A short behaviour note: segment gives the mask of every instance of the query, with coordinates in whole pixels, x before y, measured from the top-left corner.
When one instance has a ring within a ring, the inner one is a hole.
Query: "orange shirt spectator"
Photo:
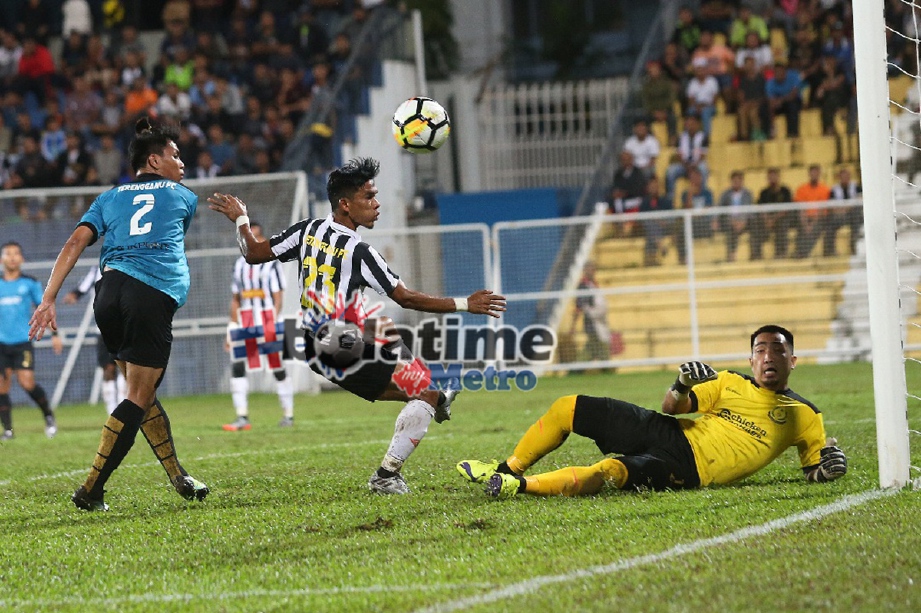
[[[811,166],[809,170],[809,181],[799,186],[796,190],[794,197],[794,202],[823,202],[831,199],[831,188],[822,182],[820,178],[821,168],[817,166]],[[821,217],[824,213],[826,209],[818,208],[810,208],[803,211],[805,215],[812,218]]]
[[[692,55],[691,60],[692,66],[701,62],[706,62],[708,74],[716,77],[722,87],[728,87],[734,68],[735,54],[730,48],[723,44],[715,43],[712,31],[703,31],[701,37],[700,44]]]
[[[155,106],[158,100],[158,93],[148,85],[145,79],[141,78],[136,78],[132,83],[131,89],[126,93],[124,105],[126,117],[130,118],[142,114],[146,113]]]

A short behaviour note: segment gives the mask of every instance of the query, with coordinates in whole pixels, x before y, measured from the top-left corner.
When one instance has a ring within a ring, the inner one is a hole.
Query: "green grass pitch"
[[[170,488],[142,435],[108,485],[109,513],[81,513],[68,500],[91,463],[105,415],[101,407],[69,406],[58,409],[59,435],[45,440],[38,410],[24,405],[13,409],[17,438],[0,446],[0,609],[15,611],[573,611],[921,611],[921,501],[914,491],[872,496],[878,482],[871,370],[865,363],[834,366],[802,365],[793,373],[792,388],[822,408],[829,434],[836,436],[850,458],[850,473],[837,483],[805,484],[792,449],[765,470],[738,484],[709,490],[637,494],[614,491],[579,499],[522,497],[501,502],[487,500],[480,487],[462,482],[453,465],[463,458],[505,458],[522,432],[559,396],[572,393],[609,395],[657,409],[673,372],[545,377],[532,392],[464,392],[455,404],[453,421],[435,425],[403,471],[414,493],[398,498],[370,494],[365,482],[384,454],[399,404],[368,404],[340,391],[296,398],[296,427],[278,429],[280,414],[274,395],[251,396],[253,431],[230,434],[219,427],[233,418],[229,395],[165,399],[184,466],[213,489],[205,503],[186,503]],[[543,470],[595,462],[600,455],[589,441],[573,437],[535,467]],[[921,430],[918,402],[912,401],[911,428]],[[914,435],[913,456],[921,452]]]

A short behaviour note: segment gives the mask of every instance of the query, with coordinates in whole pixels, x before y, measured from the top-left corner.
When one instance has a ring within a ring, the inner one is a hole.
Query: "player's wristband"
[[[672,386],[672,389],[682,395],[687,395],[691,389],[691,386],[684,385],[680,380],[681,379],[676,378],[676,380]]]
[[[464,312],[468,311],[468,302],[467,298],[453,298],[456,312]]]
[[[248,216],[246,215],[241,215],[235,221],[237,229],[238,229],[243,225],[248,225],[250,224],[250,220]]]

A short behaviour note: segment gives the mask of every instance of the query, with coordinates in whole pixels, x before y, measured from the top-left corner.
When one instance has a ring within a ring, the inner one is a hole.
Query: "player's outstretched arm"
[[[259,241],[252,233],[245,203],[235,196],[229,194],[215,193],[207,199],[210,209],[221,213],[236,224],[237,230],[237,239],[241,253],[249,264],[255,264],[267,262],[276,259],[268,241]]]
[[[834,480],[846,474],[847,470],[847,459],[845,454],[837,445],[837,440],[834,438],[826,438],[826,446],[821,449],[820,456],[820,460],[818,466],[807,472],[806,477],[808,481],[822,483]]]
[[[689,399],[690,390],[694,385],[716,379],[718,375],[713,368],[703,362],[695,361],[683,363],[679,368],[679,374],[675,381],[666,393],[662,405],[662,411],[667,414],[681,414],[688,413],[691,409],[691,403]]]
[[[425,312],[436,313],[448,313],[465,311],[476,314],[483,314],[498,318],[500,313],[506,310],[506,304],[504,296],[495,294],[490,290],[478,290],[466,298],[450,298],[433,296],[407,288],[401,281],[389,296],[403,308]]]
[[[42,298],[41,302],[33,313],[29,323],[30,327],[29,336],[31,340],[40,340],[43,336],[46,329],[50,326],[52,330],[57,330],[55,300],[66,278],[87,246],[94,240],[94,232],[84,225],[80,225],[74,231],[71,236],[65,243],[56,260]]]

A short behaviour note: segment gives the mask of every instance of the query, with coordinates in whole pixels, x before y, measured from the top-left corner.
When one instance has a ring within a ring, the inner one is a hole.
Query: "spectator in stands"
[[[666,192],[672,198],[675,192],[675,185],[678,178],[687,176],[691,167],[697,168],[701,172],[705,183],[709,173],[706,159],[709,142],[708,136],[702,131],[699,117],[694,114],[688,114],[684,121],[684,129],[679,137],[677,151],[674,158],[666,170]]]
[[[51,79],[55,72],[55,65],[50,51],[33,36],[29,36],[23,39],[23,48],[19,63],[17,76],[15,81],[17,89],[24,98],[30,93],[34,96],[39,105],[43,105],[51,86]]]
[[[740,235],[747,229],[748,215],[738,209],[742,207],[753,204],[754,200],[752,193],[744,184],[744,173],[739,170],[733,170],[730,175],[730,187],[724,191],[719,200],[718,206],[729,211],[728,213],[719,217],[720,229],[726,234],[727,262],[735,262]]]
[[[267,64],[260,62],[256,62],[253,66],[250,80],[248,84],[250,94],[256,96],[263,105],[275,103],[279,89],[277,80],[273,76],[269,69]]]
[[[852,69],[854,62],[854,55],[853,48],[845,32],[844,24],[840,21],[835,21],[831,29],[830,36],[821,47],[821,54],[824,56],[830,56],[834,57],[839,68],[844,72]]]
[[[300,76],[305,72],[305,63],[296,52],[293,42],[283,41],[279,43],[277,53],[269,58],[268,63],[270,68],[275,74],[279,74],[282,69],[291,69]]]
[[[296,50],[305,62],[312,62],[318,57],[324,55],[330,43],[328,34],[323,26],[317,21],[315,13],[310,4],[303,4],[298,11],[294,28],[294,39]]]
[[[821,62],[821,69],[819,83],[810,96],[810,106],[819,108],[821,112],[821,119],[823,134],[828,135],[835,135],[834,119],[838,112],[847,108],[850,95],[850,89],[845,76],[838,64],[834,56],[823,56]]]
[[[671,220],[663,219],[649,219],[642,222],[645,237],[644,256],[644,266],[655,266],[660,264],[660,257],[663,247],[661,242],[668,236],[671,225]],[[673,209],[672,200],[667,194],[662,195],[658,178],[653,175],[647,180],[646,192],[640,203],[640,212],[668,211]]]
[[[194,54],[203,56],[213,68],[216,73],[226,75],[229,50],[223,37],[218,30],[213,32],[196,28],[196,45],[194,50]]]
[[[236,133],[245,113],[245,103],[242,89],[236,84],[230,81],[225,76],[217,75],[215,81],[215,94],[220,97],[221,107],[230,118],[232,126],[232,132]]]
[[[163,80],[163,84],[167,85],[172,84],[176,84],[181,92],[188,92],[192,85],[193,81],[195,66],[188,49],[182,46],[178,46],[175,50],[173,58],[168,64],[165,69]]]
[[[85,73],[93,88],[102,91],[118,86],[119,73],[108,50],[105,46],[100,35],[92,33],[87,40],[87,69]]]
[[[234,154],[234,150],[232,145],[227,140],[225,131],[219,123],[212,123],[207,129],[206,133],[207,137],[207,144],[205,148],[210,154],[214,163],[218,165],[220,169],[220,174],[227,174],[233,162]]]
[[[198,154],[196,165],[192,169],[190,174],[192,178],[197,178],[201,179],[218,177],[221,173],[221,167],[214,162],[208,149],[203,149]]]
[[[223,31],[227,25],[228,6],[236,3],[231,0],[192,0],[192,25],[194,30],[200,33],[205,32],[209,34],[217,33]]]
[[[788,235],[791,228],[795,226],[796,212],[788,211],[783,212],[759,213],[751,217],[749,222],[750,232],[751,260],[760,260],[763,256],[763,245],[768,241],[770,233],[774,233],[774,258],[787,258],[788,250]],[[793,202],[793,196],[789,188],[781,183],[779,169],[775,167],[768,170],[767,175],[768,185],[759,193],[758,204],[777,204]]]
[[[779,61],[775,63],[774,76],[767,83],[766,88],[771,124],[771,137],[777,136],[774,126],[774,118],[779,114],[783,114],[786,119],[786,136],[794,138],[799,137],[799,124],[802,107],[801,89],[802,85],[799,73],[796,69],[788,69],[784,62]]]
[[[644,172],[647,177],[655,173],[657,159],[661,150],[660,142],[650,131],[646,119],[641,118],[634,121],[633,133],[625,142],[624,149],[630,152],[633,156],[635,166]]]
[[[22,47],[13,32],[0,30],[0,95],[5,94],[12,89],[18,74],[19,64],[22,54]]]
[[[730,45],[734,48],[739,48],[747,45],[747,38],[749,34],[755,34],[761,43],[766,44],[769,39],[769,33],[767,25],[762,17],[753,13],[750,7],[743,5],[739,9],[736,19],[732,23],[730,27],[729,40]]]
[[[217,90],[216,81],[211,73],[205,68],[196,68],[192,85],[188,91],[190,96],[193,109],[193,114],[197,112],[204,112],[208,105],[207,102],[208,97],[215,94]]]
[[[680,57],[678,47],[673,43],[668,43],[663,51],[663,55],[661,60],[662,72],[674,85],[679,95],[679,100],[682,104],[682,110],[686,111],[686,106],[684,98],[684,93],[688,79],[688,74],[687,63],[682,61]]]
[[[19,10],[17,32],[22,39],[31,38],[35,40],[38,45],[45,46],[51,33],[52,12],[48,0],[26,0],[21,5]]]
[[[677,97],[675,84],[663,74],[661,63],[657,61],[650,61],[646,66],[646,77],[643,82],[641,92],[643,110],[651,119],[652,123],[661,122],[666,123],[669,145],[673,145],[677,138],[677,124],[674,109],[674,105]]]
[[[134,80],[131,87],[125,95],[124,104],[125,115],[124,120],[127,125],[133,125],[135,121],[142,116],[150,114],[156,107],[158,96],[157,92],[148,83],[146,79],[139,78]]]
[[[735,54],[729,47],[716,41],[712,31],[705,30],[702,34],[700,44],[693,54],[691,60],[692,66],[696,68],[703,61],[707,74],[714,77],[717,81],[721,92],[727,92],[732,84],[735,62]]]
[[[744,70],[744,66],[746,59],[753,58],[757,71],[762,72],[772,67],[774,61],[772,50],[769,45],[762,43],[756,33],[749,33],[746,39],[746,44],[736,52],[736,66],[737,70]]]
[[[819,238],[823,233],[827,234],[826,219],[827,209],[816,207],[811,207],[801,210],[799,217],[799,227],[796,240],[797,246],[794,258],[804,258],[808,257]],[[825,202],[831,199],[831,189],[821,181],[821,166],[814,164],[809,167],[809,181],[798,187],[794,196],[795,202]],[[834,244],[826,241],[825,245],[826,249]]]
[[[120,90],[115,88],[106,89],[103,99],[97,122],[92,125],[91,129],[95,137],[100,137],[104,135],[111,135],[116,138],[125,126],[125,111],[124,102]]]
[[[276,22],[275,16],[271,11],[263,10],[259,15],[259,19],[254,36],[250,42],[251,46],[251,54],[254,61],[260,61],[268,63],[273,56],[277,54],[283,39]]]
[[[66,150],[59,155],[56,161],[56,171],[58,175],[58,184],[65,187],[80,187],[94,184],[98,184],[98,179],[91,155],[85,148],[83,139],[79,133],[74,131],[68,131],[66,138]],[[86,212],[86,207],[89,203],[82,197],[72,197],[70,214],[73,218],[78,219]]]
[[[712,124],[712,119],[716,112],[716,100],[720,93],[720,87],[716,78],[709,74],[706,62],[701,57],[693,61],[694,78],[689,81],[686,88],[687,104],[688,112],[701,117],[703,132],[709,136]]]
[[[583,331],[586,337],[583,360],[588,361],[605,361],[610,359],[611,355],[610,347],[611,336],[607,321],[608,312],[607,303],[604,295],[596,291],[590,295],[577,297],[575,301],[572,320],[570,326],[570,334],[574,335],[579,317],[582,316]],[[596,279],[596,268],[594,262],[589,261],[584,265],[582,276],[577,287],[578,290],[599,290],[599,285]]]
[[[688,61],[692,53],[696,50],[700,43],[701,35],[701,28],[691,8],[685,6],[679,9],[677,21],[671,40],[676,46],[683,57],[684,61]]]
[[[66,149],[66,134],[63,128],[63,123],[61,117],[57,115],[51,115],[46,117],[45,124],[40,137],[40,149],[44,158],[53,164],[60,153]]]
[[[60,53],[60,73],[68,80],[72,79],[74,75],[84,73],[87,67],[87,37],[83,34],[77,31],[71,31],[66,37]]]
[[[260,98],[250,93],[246,98],[245,106],[246,105],[244,117],[242,118],[240,126],[240,131],[251,135],[256,139],[263,140],[263,108]]]
[[[54,166],[43,157],[39,148],[38,138],[33,133],[23,134],[21,154],[17,162],[10,172],[8,181],[4,184],[4,189],[44,188],[53,187],[55,183],[55,173]],[[42,209],[33,214],[29,208],[29,201],[21,197],[15,204],[19,218],[25,221],[35,218],[40,219],[45,218],[45,213]]]
[[[191,116],[191,98],[187,92],[181,91],[177,83],[174,82],[165,84],[165,92],[159,96],[157,103],[157,111],[159,116],[175,123],[185,122],[189,120]]]
[[[116,145],[115,137],[111,134],[107,133],[102,135],[100,139],[100,146],[93,153],[93,166],[95,169],[99,184],[106,186],[111,186],[120,182],[125,170],[125,155]]]
[[[828,234],[828,242],[833,244],[825,250],[836,252],[835,237],[839,229],[845,226],[849,227],[849,247],[851,256],[856,254],[856,247],[860,234],[863,221],[863,212],[862,207],[841,209],[833,209],[829,212],[831,217]],[[835,200],[852,200],[860,198],[862,193],[862,186],[852,179],[850,169],[843,167],[838,170],[838,179],[831,189],[831,198]]]
[[[119,28],[117,40],[113,40],[111,47],[111,53],[116,57],[125,57],[129,53],[133,53],[137,55],[140,66],[146,66],[147,59],[146,50],[143,44],[140,40],[137,28],[129,22]]]
[[[197,160],[199,152],[205,147],[206,139],[204,134],[196,124],[192,123],[180,124],[180,130],[179,139],[176,143],[179,150],[184,158]]]
[[[738,139],[744,141],[752,140],[761,141],[766,137],[762,122],[762,118],[767,114],[766,80],[757,67],[754,58],[750,56],[745,59],[742,73],[739,77],[737,89],[738,103],[737,117],[738,127]]]
[[[103,100],[97,92],[92,90],[85,74],[74,75],[72,82],[72,90],[66,97],[64,107],[64,116],[66,125],[69,129],[78,131],[85,138],[90,136],[92,132],[92,127],[100,121],[103,107]]]
[[[272,172],[272,165],[269,153],[265,147],[259,147],[256,151],[255,161],[256,165],[255,174],[266,174]]]
[[[196,45],[196,40],[190,28],[189,13],[182,8],[182,4],[188,4],[181,0],[172,0],[164,6],[164,24],[166,32],[160,46],[160,55],[170,60],[175,59],[176,51],[180,48],[185,48],[191,53]]]
[[[620,164],[614,174],[612,192],[612,212],[619,213],[635,213],[639,211],[641,199],[645,196],[648,176],[634,165],[633,155],[625,150],[620,153]],[[631,236],[635,233],[636,227],[635,222],[629,221],[622,224],[615,225],[615,229],[621,229],[624,236]]]
[[[238,135],[232,165],[230,169],[230,175],[240,175],[255,174],[257,170],[256,160],[257,148],[254,137],[250,133],[243,132]]]
[[[704,176],[697,167],[691,167],[687,173],[688,183],[686,189],[682,192],[678,208],[698,210],[712,208],[715,203],[714,195],[705,182]],[[712,237],[716,224],[716,218],[709,216],[694,216],[691,221],[693,238],[698,239]],[[680,263],[686,264],[686,245],[683,219],[677,219],[674,230],[675,241]]]
[[[726,0],[702,0],[698,12],[698,19],[703,29],[724,34],[728,33],[732,22],[737,2]]]

